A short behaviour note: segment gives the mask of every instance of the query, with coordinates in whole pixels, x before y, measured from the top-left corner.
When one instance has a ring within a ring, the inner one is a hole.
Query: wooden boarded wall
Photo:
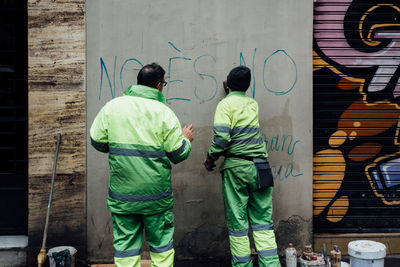
[[[29,241],[28,266],[34,266],[36,262],[36,256],[41,246],[51,181],[51,177],[56,145],[57,134],[62,133],[49,225],[47,243],[48,248],[63,245],[70,245],[76,247],[78,251],[78,258],[85,255],[85,222],[86,160],[85,127],[86,109],[85,68],[85,0],[66,0],[62,1],[44,0],[28,0],[28,54],[29,104],[29,216],[28,229]]]

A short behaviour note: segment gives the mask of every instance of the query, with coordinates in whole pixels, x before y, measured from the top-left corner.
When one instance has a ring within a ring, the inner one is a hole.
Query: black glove
[[[213,160],[208,157],[207,157],[204,163],[205,168],[209,171],[213,171],[216,166]]]

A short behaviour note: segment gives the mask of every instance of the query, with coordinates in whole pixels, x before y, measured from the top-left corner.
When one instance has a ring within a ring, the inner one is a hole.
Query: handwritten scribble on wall
[[[379,0],[319,0],[315,2],[314,15],[314,67],[313,71],[314,87],[314,210],[314,220],[315,232],[361,232],[390,231],[400,227],[400,158],[399,145],[400,85],[399,81],[400,71],[400,2],[392,0],[387,1]]]

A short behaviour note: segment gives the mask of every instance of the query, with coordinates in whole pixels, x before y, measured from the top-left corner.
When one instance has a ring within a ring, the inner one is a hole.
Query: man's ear
[[[156,85],[156,89],[160,91],[161,93],[163,88],[163,87],[161,82],[158,82]]]

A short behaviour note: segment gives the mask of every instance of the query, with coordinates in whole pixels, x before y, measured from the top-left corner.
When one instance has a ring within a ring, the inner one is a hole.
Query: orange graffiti
[[[364,143],[360,145],[356,146],[349,152],[348,157],[353,161],[359,162],[367,160],[374,157],[381,151],[382,147],[379,143],[374,143],[370,142],[372,143]]]

